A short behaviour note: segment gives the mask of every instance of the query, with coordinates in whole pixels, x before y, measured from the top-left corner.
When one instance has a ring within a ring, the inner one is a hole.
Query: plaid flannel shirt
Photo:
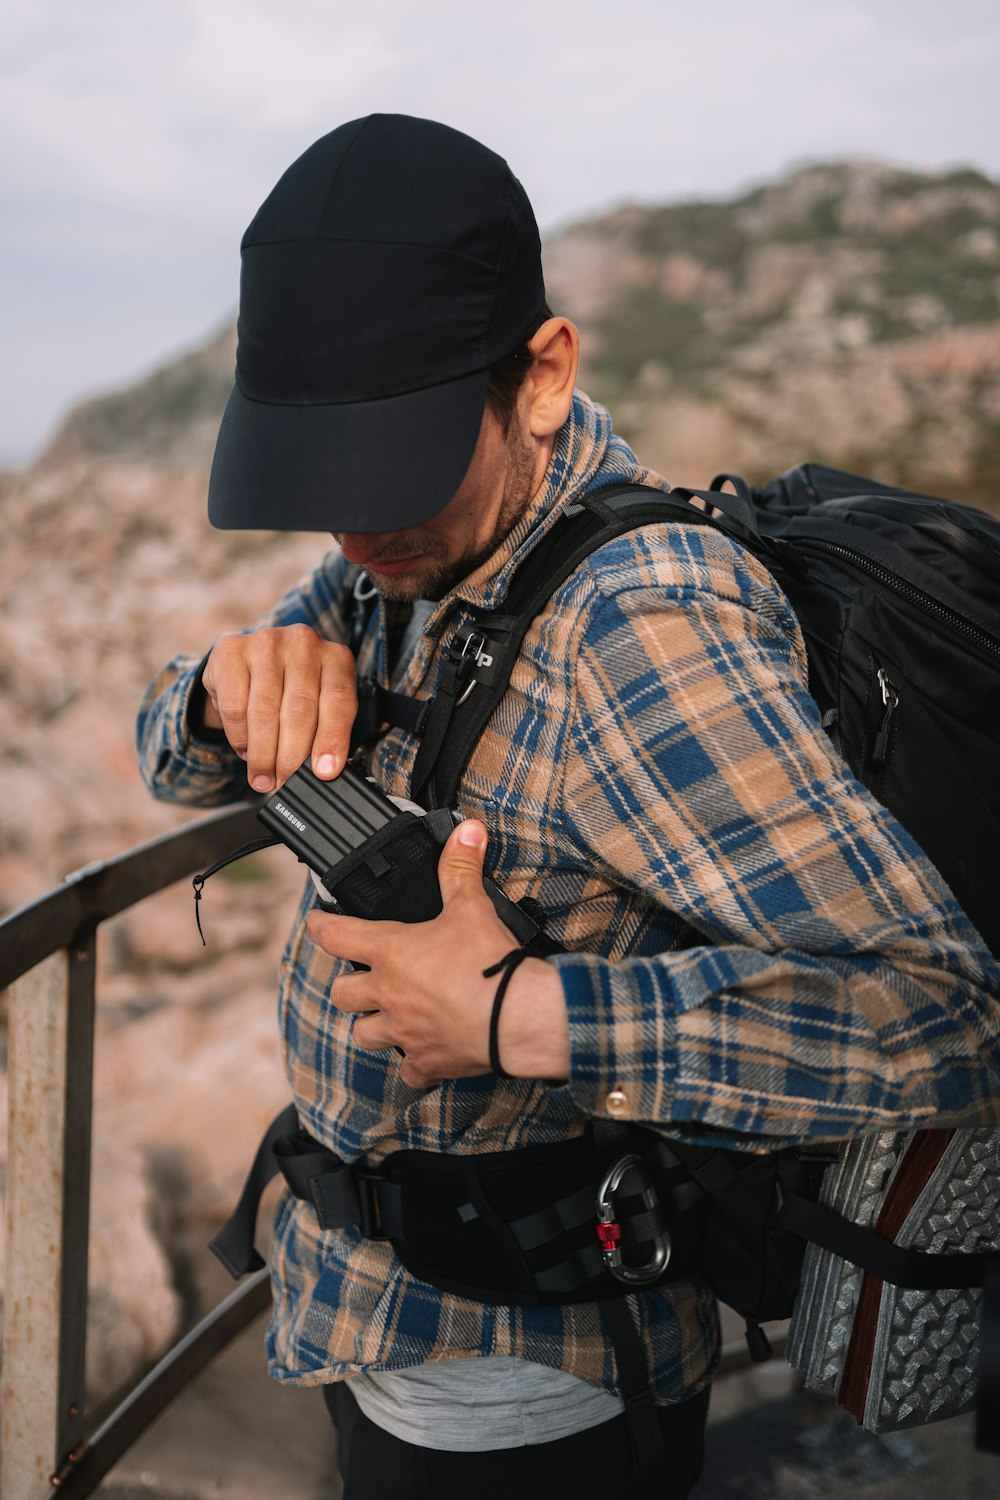
[[[749,1147],[943,1123],[994,1123],[1000,1115],[1000,971],[915,843],[854,779],[829,744],[807,690],[803,640],[788,602],[764,569],[738,545],[710,529],[665,521],[615,539],[583,563],[530,628],[506,693],[475,750],[460,789],[461,808],[489,827],[489,868],[513,899],[532,895],[547,912],[550,934],[572,951],[556,958],[569,1012],[571,1058],[568,1084],[473,1077],[417,1092],[400,1083],[396,1056],[353,1049],[350,1023],[326,999],[340,964],[312,945],[303,924],[314,894],[308,884],[281,966],[279,1013],[284,1059],[302,1124],[345,1159],[377,1162],[398,1149],[487,1153],[573,1137],[604,1111],[686,1138]],[[517,1309],[476,1303],[437,1290],[404,1271],[387,1242],[365,1240],[354,1229],[320,1233],[310,1206],[286,1196],[279,1210],[272,1264],[275,1305],[268,1336],[271,1374],[309,1385],[372,1369],[499,1353],[549,1364],[616,1391],[614,1363],[596,1305]],[[496,554],[433,609],[396,689],[424,698],[434,690],[441,642],[477,608],[501,604],[513,570],[574,495],[624,481],[667,488],[613,435],[607,413],[578,392],[539,495]],[[245,768],[232,753],[193,739],[186,713],[199,662],[178,657],[148,689],[137,734],[144,775],[156,795],[209,805],[245,794]],[[719,1342],[714,1299],[697,1277],[634,1298],[658,1400],[684,1400],[710,1378]],[[329,639],[343,640],[355,570],[333,553],[260,624],[308,623]],[[395,729],[378,742],[371,769],[386,791],[406,794],[417,741]],[[387,612],[381,602],[359,651],[359,668],[388,684]]]

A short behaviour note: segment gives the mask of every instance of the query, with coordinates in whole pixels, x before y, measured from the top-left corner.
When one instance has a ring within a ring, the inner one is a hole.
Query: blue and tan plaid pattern
[[[514,899],[530,894],[546,909],[552,935],[574,951],[557,959],[569,1008],[572,1057],[567,1085],[468,1078],[418,1093],[400,1084],[395,1056],[353,1050],[350,1024],[326,1000],[338,964],[312,945],[302,923],[313,896],[308,888],[281,966],[280,1021],[285,1063],[303,1124],[344,1158],[377,1160],[402,1147],[476,1154],[576,1136],[615,1089],[625,1095],[627,1116],[669,1133],[732,1144],[784,1143],[936,1122],[991,1123],[1000,1118],[1000,973],[935,873],[893,819],[857,784],[829,746],[807,691],[803,642],[789,605],[760,564],[711,529],[664,522],[608,543],[565,583],[530,630],[507,692],[475,751],[461,789],[462,808],[489,826],[491,870]],[[505,1353],[561,1368],[613,1391],[615,1367],[596,1306],[526,1309],[484,1306],[437,1291],[403,1271],[390,1247],[347,1230],[322,1235],[308,1206],[286,1199],[279,1212],[272,1265],[276,1305],[268,1336],[272,1374],[289,1382],[320,1383],[366,1369]],[[494,557],[433,610],[399,686],[420,697],[434,691],[440,637],[463,623],[470,609],[501,604],[513,570],[575,494],[626,480],[665,488],[612,433],[608,414],[578,393],[540,495]],[[138,726],[145,777],[156,794],[206,804],[243,794],[243,765],[227,752],[192,741],[185,710],[198,662],[177,658],[149,688]],[[693,1278],[634,1299],[659,1400],[683,1400],[710,1378],[719,1342],[714,1300]],[[330,639],[344,639],[343,608],[355,571],[333,554],[261,624],[309,623]],[[398,729],[379,742],[372,770],[386,790],[405,794],[417,743]],[[379,611],[360,652],[360,668],[387,677],[385,618]]]

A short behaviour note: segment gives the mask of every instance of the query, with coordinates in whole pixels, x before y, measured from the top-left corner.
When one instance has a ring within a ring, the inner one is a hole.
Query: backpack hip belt
[[[366,1238],[391,1242],[402,1264],[415,1276],[453,1294],[481,1302],[530,1306],[599,1301],[694,1273],[699,1259],[703,1194],[667,1145],[649,1134],[610,1124],[603,1142],[590,1131],[572,1140],[493,1153],[463,1155],[415,1150],[397,1151],[373,1168],[360,1161],[348,1164],[300,1128],[292,1106],[278,1117],[263,1139],[236,1211],[211,1244],[214,1252],[234,1277],[264,1265],[252,1244],[257,1208],[265,1184],[279,1171],[294,1197],[311,1204],[322,1231],[353,1228]]]
[[[636,1471],[641,1477],[666,1459],[642,1341],[624,1297],[653,1284],[693,1274],[700,1255],[703,1194],[665,1141],[612,1122],[594,1121],[587,1133],[573,1140],[494,1153],[464,1155],[408,1150],[395,1153],[375,1167],[345,1162],[300,1127],[292,1105],[278,1116],[263,1138],[236,1210],[210,1247],[235,1278],[265,1264],[252,1244],[259,1200],[265,1186],[279,1170],[294,1196],[312,1205],[321,1230],[354,1228],[367,1238],[389,1241],[406,1270],[444,1291],[482,1303],[528,1306],[597,1303],[614,1353]]]

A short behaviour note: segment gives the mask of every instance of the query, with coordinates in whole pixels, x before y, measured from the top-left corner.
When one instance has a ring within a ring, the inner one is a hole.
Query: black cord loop
[[[499,1056],[498,1041],[498,1028],[501,1008],[512,976],[523,961],[532,955],[527,945],[512,950],[496,963],[483,971],[483,977],[487,978],[502,974],[493,1003],[489,1026],[489,1059],[491,1071],[499,1078],[506,1079],[512,1077],[502,1067]]]

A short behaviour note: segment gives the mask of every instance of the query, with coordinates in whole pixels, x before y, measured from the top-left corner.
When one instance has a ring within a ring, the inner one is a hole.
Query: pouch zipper
[[[931,614],[953,631],[972,641],[1000,658],[1000,640],[918,587],[909,583],[887,568],[864,555],[842,545],[815,538],[798,538],[790,545],[799,550],[833,554],[842,559],[850,568],[909,601],[925,612]]]
[[[879,667],[876,674],[881,694],[884,712],[879,730],[874,741],[872,753],[872,762],[875,766],[883,767],[887,759],[893,717],[899,704],[899,694],[883,668]]]

